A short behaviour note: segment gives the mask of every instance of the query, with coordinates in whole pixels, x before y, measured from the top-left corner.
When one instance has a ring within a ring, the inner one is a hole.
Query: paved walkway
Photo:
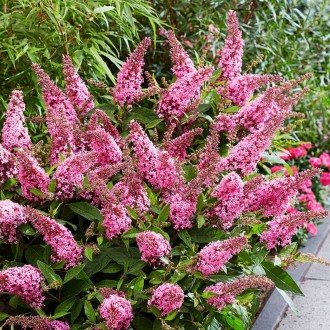
[[[295,296],[293,300],[299,312],[300,316],[299,318],[295,315],[291,309],[287,309],[287,310],[279,324],[275,329],[278,330],[322,330],[326,330],[330,329],[330,267],[318,264],[312,264],[303,277],[300,287],[305,296]],[[330,260],[330,235],[328,230],[328,235],[318,251],[317,256]]]
[[[285,302],[281,295],[275,290],[267,302],[251,330],[330,330],[330,266],[318,264],[309,264],[305,263],[289,271],[290,274],[300,286],[304,296],[293,296],[292,299],[299,313],[299,317],[293,312]],[[313,254],[326,259],[330,261],[330,216],[328,216],[320,226],[318,235],[309,239],[306,246],[299,250],[302,252]]]

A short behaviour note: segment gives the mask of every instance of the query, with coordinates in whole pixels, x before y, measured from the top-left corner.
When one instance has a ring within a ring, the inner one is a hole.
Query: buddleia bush
[[[305,226],[313,219],[325,217],[324,209],[308,210],[297,203],[296,195],[307,193],[311,178],[321,171],[316,168],[296,174],[279,155],[285,120],[294,113],[292,108],[307,90],[298,88],[308,75],[289,81],[282,81],[279,75],[242,74],[243,39],[235,12],[230,11],[227,16],[228,32],[219,63],[216,67],[202,61],[196,67],[172,31],[162,31],[169,45],[173,78],[171,82],[158,83],[150,72],[145,74],[147,83],[143,84],[144,57],[151,44],[149,37],[144,39],[124,63],[114,88],[108,88],[101,83],[93,82],[99,89],[105,87],[109,97],[109,105],[105,111],[98,109],[93,98],[68,56],[63,56],[63,72],[66,84],[64,91],[57,87],[39,64],[32,65],[39,82],[47,111],[45,117],[36,117],[33,121],[43,133],[31,140],[24,122],[24,102],[21,90],[12,91],[2,132],[0,224],[1,254],[0,288],[3,310],[1,317],[4,328],[10,325],[27,329],[248,329],[258,308],[260,290],[269,290],[274,284],[288,300],[286,292],[301,294],[300,289],[285,269],[294,262],[313,259],[296,251],[298,245],[290,242],[297,229]],[[269,167],[280,163],[286,171],[272,172]]]

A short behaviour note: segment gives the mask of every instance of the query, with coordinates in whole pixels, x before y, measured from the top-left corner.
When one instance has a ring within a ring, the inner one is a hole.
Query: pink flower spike
[[[17,154],[18,164],[18,179],[21,184],[22,192],[23,196],[31,201],[36,202],[42,203],[48,195],[48,187],[50,183],[50,180],[43,168],[38,165],[37,161],[34,157],[23,151],[19,151]],[[39,196],[31,192],[31,188],[35,188],[39,190],[45,196],[43,197]]]
[[[3,148],[1,144],[0,145],[0,184],[1,184],[5,183],[8,179],[12,178],[16,178],[18,174],[18,170],[17,165],[14,158],[14,155],[7,150],[8,149]]]
[[[100,213],[104,216],[104,220],[102,225],[105,229],[107,239],[110,240],[117,236],[118,236],[130,229],[132,221],[128,215],[126,208],[121,204],[116,205],[114,201],[110,201],[106,203]]]
[[[229,229],[233,224],[234,219],[240,216],[242,211],[244,207],[244,185],[240,177],[234,172],[233,172],[225,176],[224,176],[220,183],[211,194],[211,196],[216,197],[218,201],[214,209],[215,214],[219,219],[220,226],[224,229]]]
[[[162,97],[155,111],[159,117],[164,118],[170,122],[182,119],[186,113],[192,110],[191,107],[196,100],[200,97],[200,91],[203,84],[206,81],[210,78],[214,69],[213,67],[205,67],[198,70],[189,73],[172,84],[170,86],[162,95]]]
[[[53,253],[50,259],[54,262],[58,262],[65,261],[65,269],[79,265],[81,263],[82,255],[82,249],[83,248],[79,247],[72,234],[64,225],[60,224],[54,220],[44,215],[40,212],[30,207],[26,207],[25,213],[27,217],[35,229],[43,235],[43,241],[47,244],[53,249]]]
[[[104,299],[99,309],[100,315],[105,321],[108,328],[115,330],[124,330],[129,328],[134,316],[133,315],[133,311],[130,302],[126,299],[114,294]]]
[[[241,74],[243,52],[244,42],[242,38],[242,33],[239,27],[237,15],[235,11],[230,10],[227,15],[228,34],[225,41],[225,45],[221,53],[221,57],[220,59],[219,66],[222,71],[221,77],[225,79],[232,79],[237,76]]]
[[[60,116],[59,110],[62,109],[67,120],[72,124],[76,124],[77,120],[77,116],[75,110],[73,106],[69,101],[61,90],[52,82],[50,78],[41,67],[37,64],[33,64],[32,67],[38,77],[40,86],[42,87],[42,91],[47,110],[52,109],[55,117]]]
[[[9,200],[2,200],[0,203],[0,239],[7,238],[7,243],[16,243],[18,238],[17,231],[18,226],[27,222],[24,212],[24,207],[19,204],[13,202]]]
[[[227,262],[231,259],[233,255],[241,251],[248,241],[245,236],[244,236],[230,238],[222,241],[216,241],[211,243],[206,246],[199,252],[198,256],[198,260],[196,268],[206,277],[210,275],[218,272],[224,265]]]
[[[171,59],[174,65],[173,66],[171,70],[178,79],[179,79],[185,76],[185,75],[196,71],[196,70],[192,61],[185,50],[183,48],[179,41],[177,39],[173,31],[171,30],[170,30],[165,32],[166,35],[169,41],[170,47],[170,51]]]
[[[144,56],[147,50],[151,44],[151,38],[144,38],[123,65],[120,72],[118,73],[117,80],[114,91],[113,95],[114,101],[122,107],[126,104],[131,105],[135,101],[140,99],[144,95],[141,89],[141,85],[143,82],[143,75]]]
[[[83,189],[83,185],[84,175],[95,165],[97,161],[97,157],[95,152],[87,152],[85,153],[75,154],[66,159],[57,167],[52,179],[56,181],[55,192],[55,198],[63,201],[65,200],[72,199],[75,195],[75,191],[78,189]]]
[[[32,148],[32,144],[26,127],[24,127],[25,120],[24,117],[25,105],[23,99],[23,93],[15,89],[11,94],[10,101],[8,105],[8,109],[6,113],[6,119],[3,126],[2,133],[2,143],[3,147],[10,151],[14,148],[26,148],[30,150]]]
[[[146,231],[138,234],[137,235],[136,239],[138,247],[142,255],[141,259],[147,263],[152,266],[156,266],[163,262],[159,259],[162,257],[168,257],[170,252],[171,248],[168,242],[161,234],[150,231]]]
[[[165,316],[173,311],[178,309],[182,306],[184,299],[184,293],[180,286],[176,284],[172,284],[164,283],[156,288],[152,293],[152,297],[148,301],[148,306],[154,305],[161,313],[161,316]]]
[[[265,276],[247,276],[229,283],[220,282],[212,286],[206,287],[204,291],[208,292],[212,292],[216,294],[216,297],[208,298],[207,301],[209,304],[215,307],[220,311],[227,305],[225,304],[231,304],[235,302],[235,297],[246,290],[252,288],[258,288],[266,290],[273,286],[273,282]]]
[[[30,265],[25,265],[22,267],[11,267],[4,270],[0,272],[0,293],[5,292],[19,296],[23,302],[31,306],[31,308],[36,308],[41,309],[45,298],[42,291],[41,284],[44,279],[41,274],[40,270]]]
[[[65,80],[66,88],[66,95],[73,106],[75,106],[80,116],[84,117],[86,113],[94,108],[93,96],[89,92],[85,84],[78,74],[76,70],[73,65],[70,55],[63,55],[63,72]]]
[[[310,222],[306,225],[306,229],[308,232],[309,233],[313,236],[316,236],[317,234],[317,228],[314,223]]]

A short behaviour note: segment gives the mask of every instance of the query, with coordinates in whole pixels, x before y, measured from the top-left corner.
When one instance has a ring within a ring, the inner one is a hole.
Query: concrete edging
[[[288,305],[278,291],[275,289],[270,296],[262,309],[260,314],[256,319],[251,329],[252,330],[274,330],[281,320],[288,307]],[[330,230],[330,214],[318,227],[318,234],[315,236],[308,239],[305,246],[300,248],[299,251],[306,253],[311,253],[316,255],[320,249],[328,235]],[[288,272],[297,283],[300,284],[311,265],[310,263],[300,264],[296,269],[290,269]]]

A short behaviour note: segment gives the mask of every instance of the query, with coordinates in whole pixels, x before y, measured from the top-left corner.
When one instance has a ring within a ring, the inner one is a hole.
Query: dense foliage
[[[57,87],[40,65],[32,65],[41,87],[46,111],[45,117],[35,117],[30,125],[43,132],[31,140],[23,115],[25,108],[22,92],[16,90],[11,93],[1,139],[0,264],[0,291],[5,310],[0,316],[4,324],[36,329],[248,329],[259,306],[259,290],[275,286],[286,300],[290,300],[287,292],[301,294],[300,289],[285,269],[294,262],[314,259],[296,251],[298,245],[290,241],[298,228],[310,226],[311,220],[323,218],[327,213],[319,203],[299,203],[300,196],[311,195],[311,179],[321,171],[315,168],[298,173],[283,160],[283,149],[291,137],[283,127],[288,117],[295,115],[292,108],[308,90],[299,87],[310,75],[284,81],[277,75],[246,74],[242,72],[243,40],[235,12],[229,11],[227,18],[228,32],[216,69],[201,58],[196,67],[172,31],[162,31],[169,45],[173,77],[170,83],[163,79],[161,86],[150,73],[146,73],[147,83],[143,88],[144,57],[151,44],[149,37],[144,39],[126,61],[118,75],[115,87],[107,90],[109,103],[105,111],[97,109],[96,102],[77,72],[69,56],[63,56],[63,74],[65,78],[65,92]],[[275,163],[283,167],[270,169]]]
[[[161,24],[155,12],[147,1],[141,0],[110,1],[102,0],[95,1],[51,0],[5,0],[0,3],[0,70],[2,77],[2,96],[6,104],[10,91],[14,89],[23,89],[27,99],[27,110],[35,114],[36,110],[37,99],[32,97],[37,83],[30,67],[30,62],[36,62],[42,65],[50,73],[56,76],[59,70],[62,54],[69,54],[76,65],[82,66],[82,76],[87,79],[107,80],[114,84],[115,80],[113,71],[118,71],[122,63],[121,59],[125,57],[139,41],[139,33],[143,30],[144,35],[155,35],[157,27]]]

